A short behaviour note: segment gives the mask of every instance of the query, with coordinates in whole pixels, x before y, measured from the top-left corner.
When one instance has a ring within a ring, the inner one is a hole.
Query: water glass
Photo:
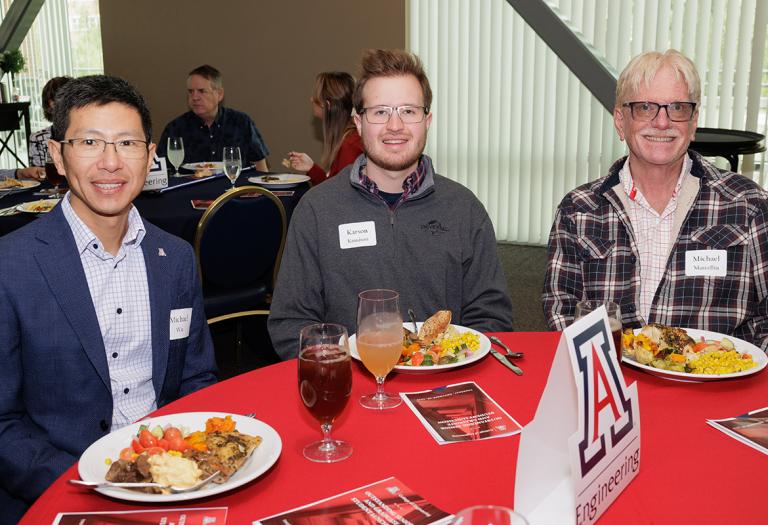
[[[167,158],[169,162],[174,168],[174,172],[178,175],[178,171],[184,160],[185,153],[184,150],[184,146],[182,137],[169,137],[167,144]]]
[[[235,183],[242,169],[242,164],[240,148],[236,146],[225,146],[223,152],[223,163],[224,171],[231,183],[231,189],[235,189]]]
[[[457,513],[451,523],[453,525],[530,525],[524,516],[507,507],[491,505],[484,505],[482,506],[473,506],[462,510]]]
[[[614,343],[618,361],[620,364],[622,359],[621,342],[622,329],[621,312],[619,305],[611,301],[589,300],[577,302],[575,314],[575,320],[580,318],[596,310],[601,306],[605,306]]]

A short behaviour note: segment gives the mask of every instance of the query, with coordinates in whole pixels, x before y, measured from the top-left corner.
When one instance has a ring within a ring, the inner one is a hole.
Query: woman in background
[[[355,87],[355,81],[352,76],[344,72],[324,72],[317,75],[313,95],[310,99],[313,107],[313,114],[322,120],[324,144],[320,165],[316,164],[307,153],[293,151],[289,152],[287,161],[291,168],[309,175],[312,183],[316,185],[333,176],[355,160],[363,151],[361,140],[352,118],[352,97]],[[328,171],[324,170],[321,166],[328,166]]]
[[[32,134],[29,139],[28,151],[30,166],[45,166],[48,149],[48,142],[51,137],[51,127],[49,126]],[[44,116],[49,122],[53,120],[53,115],[54,103],[56,92],[73,78],[66,76],[52,77],[45,85],[42,92],[42,107]]]

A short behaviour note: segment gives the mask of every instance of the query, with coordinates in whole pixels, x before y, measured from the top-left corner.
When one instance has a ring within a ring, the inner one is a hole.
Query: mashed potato
[[[157,483],[179,487],[189,487],[197,483],[201,478],[202,472],[194,461],[175,455],[164,453],[150,456],[148,459],[152,480]]]
[[[751,356],[747,354],[748,358],[743,358],[737,351],[730,351],[724,352],[720,351],[716,351],[701,355],[695,358],[688,363],[691,373],[717,375],[735,373],[750,369],[756,365]]]

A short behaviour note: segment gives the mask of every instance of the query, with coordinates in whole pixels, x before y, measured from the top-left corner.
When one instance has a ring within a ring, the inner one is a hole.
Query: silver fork
[[[501,347],[507,352],[505,356],[508,360],[512,358],[520,358],[524,357],[524,352],[513,352],[508,346],[495,336],[492,336],[488,338],[494,343]]]
[[[151,487],[170,491],[173,494],[181,494],[198,490],[207,484],[213,479],[221,473],[216,471],[206,478],[189,487],[180,487],[150,482],[138,482],[134,483],[126,482],[95,482],[72,479],[68,480],[70,484],[78,485],[93,488],[109,487],[118,488],[147,488]]]

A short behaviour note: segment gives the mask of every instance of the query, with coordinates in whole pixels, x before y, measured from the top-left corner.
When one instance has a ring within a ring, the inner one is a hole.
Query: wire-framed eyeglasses
[[[685,102],[679,101],[666,104],[662,104],[646,101],[637,101],[635,102],[628,102],[621,105],[624,107],[629,107],[633,119],[641,121],[651,121],[655,119],[662,108],[666,110],[669,120],[676,122],[683,122],[692,120],[695,109],[697,104],[693,102]]]
[[[422,122],[428,112],[428,108],[421,106],[406,105],[400,106],[387,106],[382,105],[363,108],[358,112],[365,115],[366,120],[371,124],[384,124],[388,122],[395,110],[402,122],[408,124],[413,124]]]
[[[101,139],[91,138],[74,138],[58,141],[62,144],[67,144],[71,146],[74,155],[83,158],[91,158],[98,157],[104,153],[108,144],[115,147],[116,154],[125,159],[133,159],[142,158],[147,154],[148,142],[142,140],[132,139],[124,139],[112,142]]]

